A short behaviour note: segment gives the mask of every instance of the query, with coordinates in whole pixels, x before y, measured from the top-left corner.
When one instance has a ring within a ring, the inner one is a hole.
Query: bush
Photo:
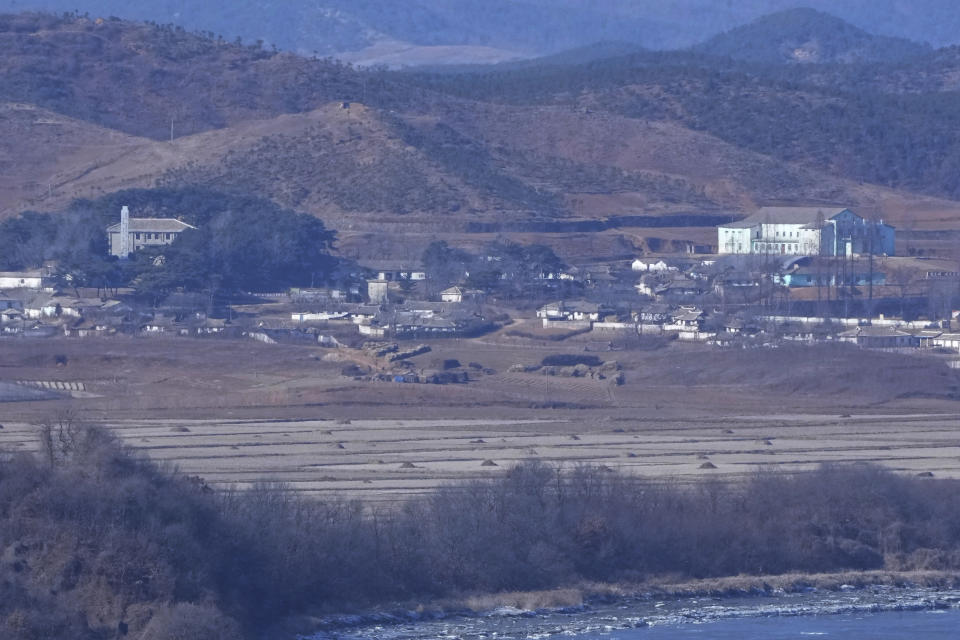
[[[596,356],[590,355],[564,354],[553,354],[542,359],[542,366],[571,366],[584,365],[590,367],[596,367],[602,365],[603,361]]]

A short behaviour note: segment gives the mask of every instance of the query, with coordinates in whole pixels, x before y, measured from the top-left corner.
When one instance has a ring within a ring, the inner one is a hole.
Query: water
[[[960,640],[960,591],[879,587],[858,590],[851,587],[838,592],[775,593],[737,598],[710,597],[660,600],[652,596],[610,605],[599,605],[564,611],[527,611],[505,608],[475,616],[456,616],[431,619],[429,615],[401,612],[329,621],[329,630],[306,637],[310,640],[541,640],[553,639],[594,640],[810,640],[836,638],[846,640],[884,640],[893,639]]]
[[[789,618],[747,618],[722,620],[703,624],[667,625],[621,632],[583,634],[572,637],[582,640],[814,640],[822,639],[865,640],[955,640],[960,637],[960,610],[945,611],[891,612],[871,614],[793,617]]]

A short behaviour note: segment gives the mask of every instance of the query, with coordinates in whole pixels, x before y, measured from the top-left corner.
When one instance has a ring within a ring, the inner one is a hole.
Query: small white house
[[[388,296],[388,280],[370,280],[367,282],[368,296],[369,301],[373,304],[378,304],[386,301]]]
[[[23,309],[25,317],[32,319],[37,319],[57,317],[80,317],[80,313],[78,309],[73,306],[68,304],[69,299],[65,298],[57,298],[41,294],[26,302]]]
[[[564,317],[564,309],[563,304],[560,300],[556,302],[549,303],[537,309],[537,317],[543,319],[560,319]]]
[[[558,301],[553,303],[549,303],[541,307],[537,311],[537,317],[547,321],[581,321],[592,322],[599,321],[601,310],[599,305],[582,301],[574,301],[570,302]]]
[[[636,258],[631,264],[631,269],[636,272],[641,272],[660,273],[668,271],[678,271],[677,267],[669,265],[662,259],[647,258],[649,259]]]
[[[960,352],[960,334],[954,333],[943,333],[931,341],[933,346],[953,350]]]
[[[405,280],[418,281],[422,281],[426,279],[426,271],[410,270],[389,270],[385,269],[377,271],[377,279],[384,280],[392,282]]]
[[[320,311],[318,312],[304,312],[291,314],[291,319],[299,323],[312,322],[324,322],[334,320],[348,320],[348,313],[345,311]]]
[[[463,301],[464,293],[460,287],[455,286],[444,290],[440,294],[442,302],[459,303]]]
[[[33,290],[43,290],[50,287],[45,286],[45,278],[40,270],[29,270],[31,271],[11,272],[0,272],[0,290],[24,289]]]

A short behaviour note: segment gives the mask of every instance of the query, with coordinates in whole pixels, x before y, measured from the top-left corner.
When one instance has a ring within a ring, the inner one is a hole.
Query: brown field
[[[419,493],[452,480],[497,474],[514,462],[532,458],[564,464],[592,463],[643,476],[681,481],[700,476],[738,477],[764,467],[802,469],[824,462],[870,461],[907,473],[931,472],[938,477],[960,477],[960,376],[935,358],[869,353],[846,348],[725,351],[690,345],[596,353],[600,358],[621,362],[627,382],[619,387],[609,381],[507,372],[511,364],[536,364],[549,353],[577,353],[600,348],[611,338],[579,337],[557,343],[509,337],[503,333],[477,340],[432,342],[435,351],[415,358],[417,367],[431,368],[442,357],[480,363],[496,373],[473,373],[468,384],[439,386],[356,381],[339,375],[341,363],[331,361],[330,350],[239,341],[162,338],[3,340],[0,382],[73,383],[57,400],[0,403],[0,447],[12,452],[34,449],[38,425],[70,411],[83,421],[106,424],[133,447],[220,487],[265,479],[285,481],[298,490],[388,500]]]

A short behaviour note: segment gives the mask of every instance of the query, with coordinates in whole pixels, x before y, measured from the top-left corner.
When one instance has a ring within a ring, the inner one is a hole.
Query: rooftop
[[[129,232],[179,232],[189,229],[197,228],[179,220],[172,218],[129,218]],[[120,223],[115,223],[107,228],[108,233],[114,232],[119,233],[120,229]]]
[[[845,207],[827,206],[783,207],[777,207],[762,207],[753,214],[742,220],[720,226],[730,228],[746,228],[761,224],[800,224],[814,229],[819,219],[827,220],[849,209]]]
[[[877,326],[868,325],[854,328],[839,334],[842,337],[850,337],[861,336],[879,338],[904,337],[912,337],[912,334],[900,330],[893,327]]]

